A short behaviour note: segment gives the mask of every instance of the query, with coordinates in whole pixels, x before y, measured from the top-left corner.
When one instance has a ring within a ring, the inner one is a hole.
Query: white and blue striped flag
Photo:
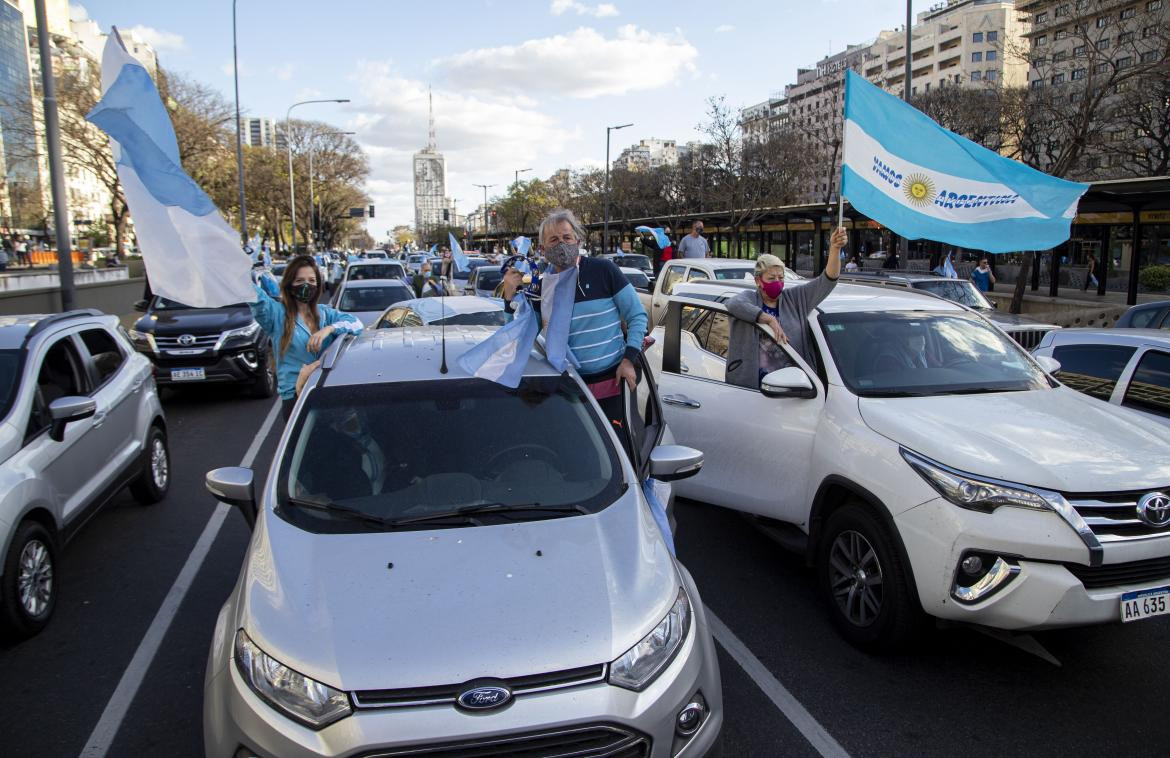
[[[454,265],[457,271],[469,271],[469,263],[466,255],[453,234],[449,232],[449,238]]]
[[[253,262],[242,251],[238,233],[227,224],[210,198],[183,170],[171,121],[152,79],[144,67],[125,50],[115,29],[106,42],[102,62],[102,99],[86,117],[110,136],[112,151],[153,293],[195,307],[218,307],[257,299],[249,274]]]
[[[579,366],[568,346],[568,340],[572,324],[572,313],[576,292],[579,269],[574,265],[562,271],[545,273],[540,282],[541,304],[541,316],[545,334],[545,350],[547,359],[551,366],[558,371],[564,371],[568,363]]]
[[[512,300],[515,311],[514,318],[482,342],[465,352],[458,360],[460,367],[473,376],[493,381],[514,389],[520,384],[532,349],[540,330],[540,318],[528,303],[525,295],[521,292]]]
[[[1000,155],[943,128],[915,108],[875,86],[853,71],[846,71],[842,193],[856,209],[909,240],[923,238],[994,253],[1049,249],[1067,240],[1078,202],[1089,186],[1053,177]]]
[[[952,254],[948,252],[942,265],[943,275],[949,278],[958,278],[958,274],[953,265],[952,258]]]

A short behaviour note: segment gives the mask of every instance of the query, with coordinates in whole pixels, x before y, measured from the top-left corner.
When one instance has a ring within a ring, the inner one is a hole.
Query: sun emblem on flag
[[[937,194],[934,183],[929,176],[922,174],[912,174],[904,180],[903,185],[907,199],[916,206],[925,206],[934,201]]]

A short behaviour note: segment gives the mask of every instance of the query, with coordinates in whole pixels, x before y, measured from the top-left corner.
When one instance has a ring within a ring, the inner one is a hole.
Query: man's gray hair
[[[564,208],[553,211],[543,218],[538,228],[537,243],[539,246],[543,246],[545,237],[545,232],[548,227],[557,225],[564,221],[570,224],[580,243],[584,244],[586,240],[585,232],[581,223],[572,211]]]

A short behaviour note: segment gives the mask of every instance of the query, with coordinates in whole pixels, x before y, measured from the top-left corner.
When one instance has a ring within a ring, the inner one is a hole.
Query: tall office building
[[[0,0],[0,167],[3,171],[4,185],[0,190],[0,225],[6,228],[27,228],[40,221],[44,207],[40,174],[38,168],[36,130],[26,34],[27,23],[19,6],[7,0]]]
[[[240,119],[243,144],[255,147],[266,147],[284,150],[288,147],[284,137],[283,124],[278,125],[273,119],[253,117],[245,117]]]
[[[445,159],[437,148],[432,96],[428,92],[429,122],[427,147],[413,155],[415,225],[416,233],[421,240],[431,229],[450,221],[443,221],[443,211],[448,205],[445,193]]]

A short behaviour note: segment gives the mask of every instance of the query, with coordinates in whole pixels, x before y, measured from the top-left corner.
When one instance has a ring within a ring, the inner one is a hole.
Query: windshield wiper
[[[949,395],[966,395],[1023,391],[1021,388],[997,388],[978,387],[971,388],[951,390],[939,393]]]
[[[498,502],[471,505],[458,508],[455,512],[459,514],[482,513],[501,513],[538,512],[567,513],[572,512],[589,515],[590,511],[580,504],[550,505],[543,505],[537,502],[522,504],[513,504]]]
[[[392,521],[354,508],[330,502],[324,502],[291,497],[287,498],[288,503],[300,507],[322,511],[340,516],[347,519],[385,526],[393,525]]]

